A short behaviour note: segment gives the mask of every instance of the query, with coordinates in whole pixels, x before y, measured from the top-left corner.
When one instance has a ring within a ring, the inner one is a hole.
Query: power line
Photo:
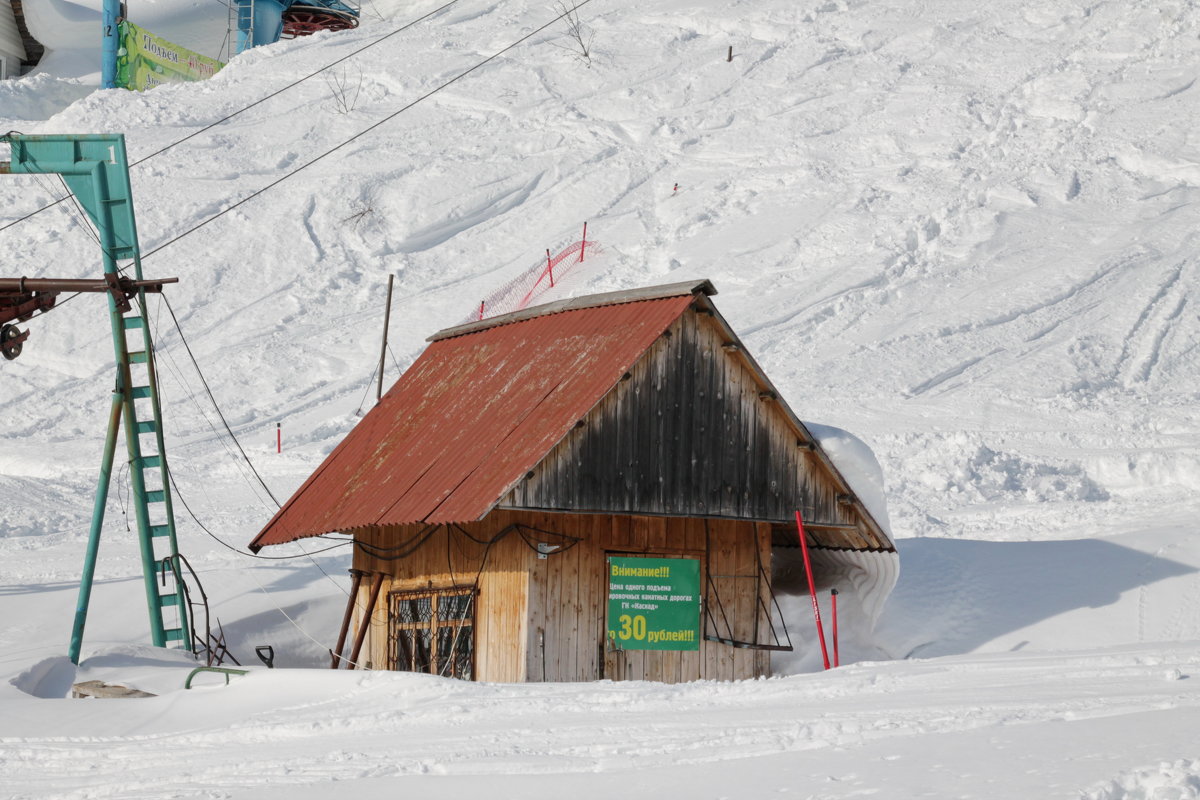
[[[229,445],[226,438],[213,422],[209,413],[200,405],[190,384],[183,375],[183,371],[175,361],[170,349],[161,349],[155,346],[156,367],[166,364],[169,368],[188,398],[209,428],[228,456],[237,467],[239,475],[245,480],[258,501],[268,508],[272,507],[261,495],[259,488],[252,482],[246,472],[241,460]],[[165,398],[160,379],[159,397]],[[155,338],[159,334],[156,320],[155,325]],[[166,362],[158,358],[159,355],[166,356]]]
[[[1,232],[33,217],[40,213],[56,206],[68,199],[67,197],[62,197],[28,214],[0,227]]]
[[[341,63],[439,13],[455,4],[459,0],[450,1],[420,17],[411,21],[340,58],[310,73],[242,108],[182,138],[175,141],[152,153],[130,164],[131,167],[139,165],[189,140],[218,126],[242,113],[255,107],[279,95]],[[0,227],[0,233],[66,201],[68,197],[62,197],[15,220]],[[216,0],[223,5],[227,5],[221,0]]]
[[[465,77],[558,22],[593,0],[582,0],[578,4],[464,71],[421,96],[339,144],[229,206],[216,214],[142,255],[143,261],[226,214],[232,211],[355,141]]]
[[[334,61],[264,97],[162,148],[132,163],[131,166],[136,166],[203,133],[264,102],[300,84],[390,38],[437,14],[455,4],[459,0],[451,0],[440,7],[386,34],[341,58]]]
[[[352,540],[332,545],[313,552],[302,552],[298,554],[282,556],[264,556],[244,551],[224,541],[203,524],[192,510],[179,488],[172,473],[168,470],[168,475],[174,494],[180,501],[190,517],[197,526],[215,541],[230,550],[243,556],[263,560],[285,560],[308,557],[311,561],[313,555],[354,544]],[[320,567],[314,560],[314,564]]]
[[[91,240],[103,251],[103,246],[99,234],[93,227],[88,216],[84,211],[77,198],[67,184],[62,174],[57,174],[56,176],[65,193],[64,197],[70,199],[79,223]]]
[[[182,343],[197,372],[204,388],[226,431],[249,466],[255,477],[277,507],[281,505],[254,466],[245,452],[221,410],[201,369],[186,339],[173,308],[164,293],[163,300],[178,332]]]
[[[225,542],[217,536],[202,523],[184,499],[173,476],[168,469],[168,477],[174,490],[190,517],[206,534],[225,547],[245,556],[264,560],[283,560],[295,558],[307,557],[319,571],[344,593],[347,591],[311,556],[354,543],[353,540],[342,542],[310,553],[299,546],[302,553],[289,556],[261,556],[257,554],[245,552]],[[175,327],[212,404],[223,424],[226,431],[259,483],[277,507],[280,505],[256,469],[228,424],[212,393],[207,381],[187,342],[180,325],[165,295],[163,299],[174,322]],[[179,374],[180,381],[191,400],[195,403],[194,393]],[[208,423],[217,432],[205,413],[200,412]],[[258,495],[252,483],[250,485],[252,490]]]

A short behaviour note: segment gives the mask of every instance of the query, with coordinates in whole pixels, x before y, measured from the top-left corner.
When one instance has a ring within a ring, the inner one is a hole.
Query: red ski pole
[[[796,515],[800,546],[802,552],[813,608],[817,631],[820,643],[825,671],[831,668],[821,618],[818,600],[816,595],[813,575],[801,513],[798,509]]]

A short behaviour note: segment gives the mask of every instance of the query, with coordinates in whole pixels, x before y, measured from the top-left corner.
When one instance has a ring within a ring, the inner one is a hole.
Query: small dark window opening
[[[475,647],[474,635],[475,591],[472,587],[455,587],[447,589],[393,592],[389,596],[389,622],[388,655],[390,669],[425,673],[468,680],[473,680]]]

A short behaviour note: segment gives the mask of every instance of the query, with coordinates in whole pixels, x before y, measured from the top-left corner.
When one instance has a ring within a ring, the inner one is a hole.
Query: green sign
[[[166,83],[203,80],[210,77],[223,66],[221,62],[198,54],[170,42],[126,21],[122,21],[119,26],[119,42],[116,84],[121,87],[140,91]]]
[[[608,638],[611,647],[624,650],[658,650],[681,651],[699,649],[700,614],[700,563],[698,559],[666,558],[610,557],[608,561],[609,581],[608,608]]]

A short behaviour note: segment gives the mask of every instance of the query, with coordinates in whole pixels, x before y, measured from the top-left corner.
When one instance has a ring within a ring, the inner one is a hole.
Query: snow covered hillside
[[[387,382],[416,357],[430,333],[460,321],[491,291],[588,230],[605,248],[568,291],[584,293],[709,277],[721,292],[714,300],[801,417],[854,432],[880,460],[903,574],[874,639],[849,643],[850,667],[820,675],[805,597],[784,598],[799,652],[775,661],[780,678],[734,685],[477,686],[403,675],[260,671],[234,685],[181,692],[184,662],[147,648],[138,556],[114,490],[79,676],[63,665],[113,377],[103,299],[86,295],[33,322],[23,356],[0,367],[0,797],[328,797],[332,780],[372,798],[407,791],[457,798],[482,789],[508,796],[854,797],[1200,797],[1200,536],[1200,319],[1200,134],[1196,134],[1200,10],[1192,0],[920,2],[893,0],[590,0],[578,10],[593,47],[585,60],[571,42],[552,2],[462,0],[308,80],[248,107],[442,4],[377,0],[357,31],[278,43],[237,57],[211,81],[132,95],[45,73],[0,83],[0,131],[126,134],[144,259],[147,276],[181,278],[168,296],[216,400],[277,499],[285,499],[371,403],[387,274],[397,276]],[[181,548],[200,573],[235,652],[248,662],[255,644],[274,644],[282,666],[320,667],[343,610],[348,554],[257,563],[216,543],[183,513]],[[167,311],[154,300],[170,456],[182,498],[213,534],[242,549],[275,509],[224,433]],[[63,192],[50,178],[0,176],[2,276],[96,277],[97,249],[69,202],[6,228]],[[73,677],[133,681],[166,696],[109,706],[61,699]],[[390,119],[392,115],[531,32],[530,39]],[[286,180],[200,228],[221,210],[292,173]],[[238,111],[237,116],[163,152],[164,148]]]

